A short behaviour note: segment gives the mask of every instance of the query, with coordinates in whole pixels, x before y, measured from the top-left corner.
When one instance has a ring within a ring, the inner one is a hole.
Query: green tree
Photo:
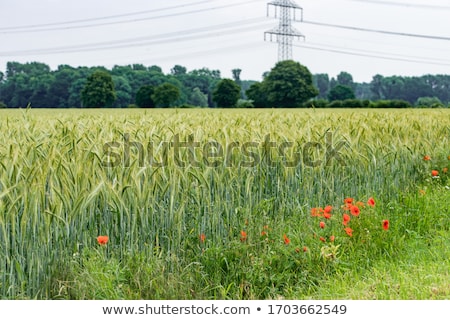
[[[86,83],[81,93],[82,103],[84,107],[95,108],[110,107],[116,99],[116,94],[113,81],[111,76],[108,72],[101,70],[94,71],[89,77],[88,75]]]
[[[141,108],[153,108],[155,107],[155,103],[153,100],[152,96],[154,93],[154,86],[150,85],[145,85],[140,88],[136,94],[136,96],[135,101],[137,106]]]
[[[297,62],[290,60],[278,62],[263,81],[263,88],[267,93],[267,99],[274,107],[281,108],[286,108],[299,107],[308,100],[318,95],[318,90],[313,86],[312,79],[312,75],[306,67]]]
[[[231,108],[235,107],[240,97],[240,93],[241,91],[240,86],[236,84],[233,80],[229,79],[224,79],[219,81],[213,93],[213,100],[217,105],[217,107],[222,108]]]
[[[171,74],[175,76],[185,75],[187,71],[186,67],[179,65],[175,65],[171,70]]]
[[[350,99],[355,99],[355,95],[353,90],[350,86],[342,85],[338,84],[338,85],[331,89],[328,95],[328,99],[330,102],[335,101],[340,101]]]
[[[180,89],[176,86],[170,83],[165,83],[156,87],[152,96],[153,101],[154,101],[156,106],[161,107],[169,107],[173,105],[180,97]]]
[[[112,107],[119,108],[123,108],[128,106],[132,101],[131,91],[132,91],[131,87],[128,80],[125,76],[112,76],[116,93],[117,98],[114,103]]]
[[[352,75],[350,73],[342,71],[342,72],[339,73],[337,77],[337,82],[338,84],[348,86],[354,90],[355,88],[355,83],[354,83]]]
[[[191,104],[195,106],[206,107],[208,106],[208,99],[206,94],[202,93],[200,89],[197,86],[193,91],[190,97],[189,102]]]
[[[321,98],[326,98],[330,88],[330,82],[329,75],[325,73],[326,74],[315,74],[313,77],[313,82],[316,88],[318,89],[319,93],[318,97]]]
[[[248,99],[252,100],[253,104],[255,108],[266,108],[270,107],[270,106],[267,99],[267,95],[263,87],[263,83],[259,82],[256,82],[251,85],[246,91],[246,95]]]

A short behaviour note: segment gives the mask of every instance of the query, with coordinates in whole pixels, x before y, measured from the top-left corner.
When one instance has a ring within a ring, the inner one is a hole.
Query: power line
[[[360,2],[374,4],[385,5],[398,6],[414,8],[426,9],[439,10],[450,10],[450,6],[433,5],[417,4],[404,3],[400,2],[390,1],[385,1],[365,0],[350,0],[348,1],[356,2]]]
[[[450,41],[450,37],[429,35],[417,34],[410,33],[396,32],[384,30],[366,28],[350,26],[340,25],[320,22],[308,21],[303,20],[303,23],[320,26],[336,28],[368,32],[385,34],[398,36],[411,37],[421,38],[426,39],[441,40]]]
[[[355,52],[338,49],[325,48],[321,47],[305,45],[293,45],[299,47],[306,49],[321,51],[336,53],[357,56],[373,58],[386,60],[399,61],[414,63],[426,64],[444,66],[450,66],[450,61],[449,63],[435,62],[427,60],[412,59],[396,57],[388,56],[382,56],[374,54],[362,53]]]
[[[174,43],[186,41],[214,37],[229,33],[231,31],[242,33],[253,30],[258,30],[268,26],[267,21],[263,24],[257,24],[266,19],[262,18],[256,18],[212,26],[205,27],[168,33],[144,37],[132,38],[105,42],[71,46],[64,46],[40,49],[15,51],[6,51],[0,52],[0,56],[25,56],[32,55],[55,54],[77,52],[95,51],[135,47],[140,47],[165,43]]]
[[[65,26],[35,29],[14,30],[10,31],[0,31],[0,33],[5,34],[30,33],[40,32],[55,31],[78,29],[97,27],[101,27],[105,26],[123,24],[140,22],[153,20],[165,18],[181,16],[211,11],[228,8],[240,6],[251,3],[255,2],[259,2],[261,0],[251,0],[245,2],[235,3],[218,6],[181,12],[177,13],[173,13],[148,17],[130,19],[118,21],[105,22],[71,26]]]
[[[195,6],[200,4],[212,2],[218,0],[204,0],[175,6],[171,6],[162,8],[140,11],[122,14],[107,16],[92,18],[73,20],[62,22],[48,23],[44,24],[24,25],[20,26],[4,27],[0,27],[0,31],[4,31],[20,29],[30,29],[47,27],[54,26],[59,26],[63,25],[79,23],[96,21],[107,20],[126,17],[151,13],[176,9],[183,7]]]

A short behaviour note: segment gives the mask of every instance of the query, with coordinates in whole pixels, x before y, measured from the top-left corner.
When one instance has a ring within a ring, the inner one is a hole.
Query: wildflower
[[[383,220],[383,228],[384,230],[388,230],[389,228],[389,220]]]
[[[348,205],[352,204],[354,200],[354,199],[349,197],[344,199],[344,203]]]
[[[431,173],[432,176],[435,177],[439,175],[439,172],[436,170],[432,170]]]
[[[206,239],[206,235],[203,233],[201,234],[200,234],[199,238],[201,243],[204,243]]]
[[[284,244],[287,245],[290,243],[290,239],[286,236],[286,234],[283,235]]]
[[[97,239],[98,244],[102,245],[106,245],[108,243],[109,237],[107,236],[98,236]]]
[[[326,239],[324,237],[320,237],[320,241],[322,242],[326,242]]]
[[[311,211],[311,216],[314,217],[321,217],[322,215],[323,209],[319,207],[315,208],[312,208]]]
[[[420,191],[419,189],[419,194],[421,195],[425,195],[426,193],[426,191],[421,189]]]
[[[248,241],[247,240],[247,233],[245,231],[241,230],[240,235],[241,235],[240,240],[242,242]]]
[[[266,231],[262,231],[261,234],[262,237],[267,236],[267,232]]]
[[[348,227],[344,229],[347,235],[351,237],[352,237],[353,230],[350,228]]]
[[[347,214],[343,214],[343,224],[346,225],[347,225],[350,220],[350,216]]]
[[[305,245],[303,248],[303,252],[307,252],[308,250],[308,249]]]
[[[319,225],[320,227],[320,228],[324,229],[325,227],[325,222],[321,221]]]
[[[448,171],[448,168],[446,167],[442,169],[442,171],[445,175]]]
[[[331,213],[332,209],[333,209],[331,205],[329,205],[324,208],[324,213],[328,213],[327,214]]]
[[[332,215],[330,213],[325,212],[324,211],[323,216],[325,219],[330,219]]]
[[[333,235],[331,236],[330,237],[330,242],[334,242],[335,238],[335,236]]]
[[[367,202],[368,205],[372,207],[375,207],[375,201],[373,197],[370,197]]]
[[[350,210],[351,214],[355,216],[359,216],[360,212],[360,210],[358,206],[351,206]]]
[[[430,161],[431,159],[432,158],[428,155],[425,155],[423,158],[424,161]]]

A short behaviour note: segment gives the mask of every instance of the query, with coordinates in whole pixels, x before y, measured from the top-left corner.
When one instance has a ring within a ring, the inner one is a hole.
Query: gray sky
[[[264,33],[279,24],[277,19],[266,17],[268,0],[175,0],[155,1],[133,0],[122,1],[116,0],[0,0],[0,71],[5,71],[7,61],[29,62],[37,61],[49,64],[52,70],[62,63],[75,66],[95,66],[102,65],[108,67],[138,63],[160,66],[166,74],[177,63],[190,70],[204,67],[221,70],[223,77],[231,77],[231,69],[241,68],[241,79],[260,80],[262,73],[271,69],[277,61],[278,51],[277,43],[264,42]],[[370,82],[373,75],[380,74],[385,76],[396,75],[450,74],[450,0],[295,0],[303,9],[303,22],[296,22],[292,25],[305,36],[304,40],[294,41],[293,58],[309,68],[312,73],[327,73],[333,78],[341,71],[347,71],[359,82]],[[357,30],[357,28],[383,32],[372,32]],[[270,15],[274,15],[274,8],[270,6]]]

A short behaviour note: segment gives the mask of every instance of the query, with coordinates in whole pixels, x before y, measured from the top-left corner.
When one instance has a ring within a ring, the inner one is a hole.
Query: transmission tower
[[[275,9],[274,17],[279,19],[279,25],[264,33],[264,39],[265,41],[268,34],[271,42],[275,38],[278,43],[278,61],[291,60],[292,58],[292,43],[294,38],[300,39],[305,37],[291,25],[293,21],[303,21],[303,9],[293,1],[289,0],[275,0],[267,3],[267,16],[269,16],[269,10],[272,5]],[[301,12],[300,18],[295,17],[298,10]]]

